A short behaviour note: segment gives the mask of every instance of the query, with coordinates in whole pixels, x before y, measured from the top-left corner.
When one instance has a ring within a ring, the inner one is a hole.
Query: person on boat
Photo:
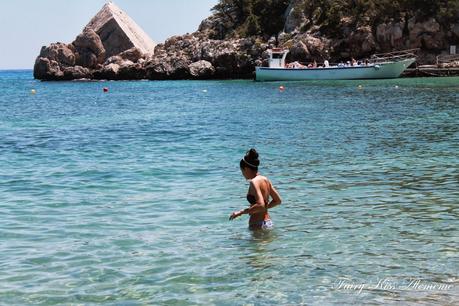
[[[353,57],[351,60],[352,64],[350,65],[354,66],[357,66],[357,62]]]
[[[329,61],[328,60],[324,60],[324,67],[327,67],[325,68],[329,67]]]
[[[315,59],[312,65],[312,68],[317,68],[317,63]]]
[[[262,175],[257,171],[260,163],[258,154],[256,150],[252,148],[246,154],[240,161],[240,169],[243,175],[250,183],[247,197],[250,207],[245,209],[233,212],[229,218],[231,221],[245,214],[250,215],[249,222],[249,230],[270,229],[274,226],[268,213],[268,210],[282,203],[281,197],[268,178]],[[269,202],[270,196],[272,200]]]
[[[288,64],[287,63],[287,68],[296,69],[303,68],[307,67],[301,64],[297,61],[296,61]]]

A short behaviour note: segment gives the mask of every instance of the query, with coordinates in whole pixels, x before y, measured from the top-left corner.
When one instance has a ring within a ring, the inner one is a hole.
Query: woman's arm
[[[272,182],[269,182],[270,186],[270,195],[272,199],[272,200],[267,206],[268,209],[274,208],[282,203],[282,200],[279,193],[278,192],[271,183]]]
[[[255,191],[255,193],[256,203],[252,205],[248,208],[239,211],[233,212],[229,219],[232,220],[245,214],[247,214],[251,215],[264,212],[267,208],[264,203],[264,199],[261,192],[260,186],[252,181],[250,183],[250,189],[254,191]]]

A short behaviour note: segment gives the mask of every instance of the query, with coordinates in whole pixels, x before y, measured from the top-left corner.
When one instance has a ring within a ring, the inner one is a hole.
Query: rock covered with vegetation
[[[459,44],[459,0],[450,1],[412,0],[252,0],[221,0],[214,9],[215,13],[206,27],[213,37],[222,39],[236,37],[255,37],[267,43],[274,36],[277,46],[291,49],[295,59],[306,61],[329,59],[336,61],[351,57],[362,58],[375,53],[405,49],[420,48],[421,61],[431,61],[435,55],[447,50],[450,44]]]
[[[252,78],[256,66],[267,64],[268,49],[278,47],[290,50],[288,61],[321,62],[326,59],[333,62],[355,58],[365,58],[375,53],[418,48],[418,63],[434,63],[436,56],[447,51],[449,45],[459,45],[459,0],[299,0],[220,0],[213,10],[213,14],[203,21],[196,32],[180,36],[175,36],[156,46],[153,54],[148,55],[135,48],[104,59],[104,48],[91,33],[86,33],[87,39],[70,45],[56,44],[44,49],[37,60],[36,69],[51,79],[69,79],[83,77],[98,79],[150,79],[154,80],[185,79]],[[82,57],[79,50],[89,50],[90,56]]]

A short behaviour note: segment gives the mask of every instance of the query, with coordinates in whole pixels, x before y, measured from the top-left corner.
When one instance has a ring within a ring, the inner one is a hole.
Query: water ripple
[[[459,191],[459,111],[457,78],[291,83],[283,94],[278,91],[279,84],[241,81],[209,82],[109,82],[110,94],[102,94],[100,83],[42,83],[33,81],[27,72],[0,72],[0,143],[0,253],[0,304],[14,305],[87,304],[181,304],[230,305],[236,304],[329,305],[348,305],[362,302],[369,305],[450,305],[459,303],[458,201]],[[284,204],[272,211],[275,229],[268,233],[251,233],[246,230],[247,220],[226,221],[230,213],[247,205],[244,197],[247,186],[240,174],[238,163],[243,153],[253,145],[261,152],[262,172],[270,177],[283,196]],[[343,278],[370,285],[387,278],[395,288],[367,288],[357,295],[355,290],[337,288],[336,283]],[[403,290],[400,284],[409,279],[452,285],[449,290]],[[31,86],[37,90],[37,95],[28,96]],[[365,90],[355,89],[362,83]]]

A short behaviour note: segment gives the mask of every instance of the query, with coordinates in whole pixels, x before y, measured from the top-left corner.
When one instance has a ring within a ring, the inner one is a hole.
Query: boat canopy
[[[272,48],[274,49],[268,51],[270,56],[269,61],[269,67],[272,68],[284,68],[285,66],[286,57],[289,51],[279,48]]]

